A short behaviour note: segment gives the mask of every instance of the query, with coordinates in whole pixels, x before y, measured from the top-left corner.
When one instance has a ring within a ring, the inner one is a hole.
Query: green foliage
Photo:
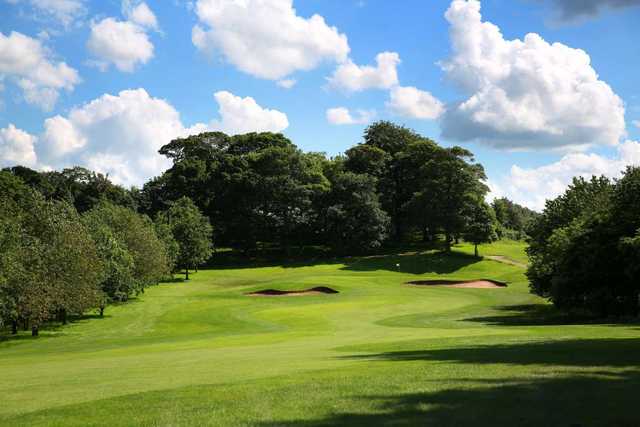
[[[133,268],[132,275],[135,283],[132,288],[128,285],[123,288],[138,293],[143,291],[145,287],[157,283],[169,273],[167,254],[164,243],[157,236],[153,222],[149,218],[124,207],[113,205],[105,202],[100,204],[85,214],[85,221],[89,224],[95,224],[94,228],[105,227],[110,231],[109,235],[116,239],[120,248],[126,250],[133,260]],[[120,262],[126,263],[120,255]]]
[[[491,205],[495,213],[499,226],[497,229],[498,236],[501,238],[516,240],[524,240],[526,236],[526,232],[530,225],[539,215],[538,213],[511,201],[506,198],[498,198],[493,201]]]
[[[204,263],[209,259],[212,253],[212,227],[209,222],[208,218],[202,215],[193,202],[188,197],[182,197],[172,204],[168,210],[162,212],[158,215],[157,222],[170,230],[173,237],[177,243],[178,249],[175,261],[177,267],[187,270],[187,279],[188,277],[188,270],[195,268]]]
[[[640,188],[640,174],[637,168],[629,168],[619,181],[612,183],[605,178],[575,179],[572,185],[563,195],[547,203],[545,211],[530,227],[531,243],[528,253],[532,262],[527,273],[533,293],[549,298],[559,307],[569,310],[585,310],[602,316],[617,315],[637,315],[639,311],[640,283],[638,279],[638,257],[637,234],[640,227],[640,206],[638,192]]]
[[[133,294],[138,292],[139,287],[134,276],[134,258],[129,252],[125,242],[119,239],[111,228],[106,224],[100,221],[100,215],[89,214],[83,216],[83,221],[90,231],[96,245],[99,256],[102,262],[102,270],[100,280],[101,289],[110,301],[125,301]]]
[[[496,221],[495,214],[490,206],[483,202],[478,202],[470,206],[467,211],[467,221],[464,236],[465,240],[474,244],[474,251],[476,258],[478,255],[478,244],[487,243],[497,240],[496,225]]]
[[[4,323],[12,323],[14,327],[18,321],[30,322],[36,335],[41,324],[57,316],[66,321],[67,313],[80,314],[91,308],[96,307],[101,296],[98,284],[101,265],[94,243],[73,206],[63,202],[45,200],[41,194],[24,187],[17,202],[4,196],[0,195],[0,226],[2,230],[0,262],[3,272],[0,276],[0,313]]]
[[[367,174],[356,174],[338,169],[327,173],[331,186],[331,191],[324,196],[322,203],[324,210],[321,216],[325,235],[324,239],[338,252],[362,253],[381,246],[387,235],[389,219],[386,213],[381,209],[376,190],[376,179]]]
[[[162,222],[157,219],[155,222],[155,231],[158,238],[163,244],[167,258],[168,271],[171,275],[176,269],[180,251],[180,247],[174,236],[170,225]]]
[[[52,199],[67,202],[74,205],[78,212],[83,213],[103,201],[107,201],[118,205],[136,209],[136,204],[132,192],[111,183],[107,176],[79,167],[68,168],[61,171],[38,172],[22,166],[4,169],[21,180],[33,189],[38,191],[47,199]]]

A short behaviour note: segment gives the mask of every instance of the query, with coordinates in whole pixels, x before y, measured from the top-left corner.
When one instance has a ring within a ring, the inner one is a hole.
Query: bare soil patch
[[[285,296],[298,296],[313,295],[332,294],[336,294],[340,292],[329,287],[324,286],[316,287],[304,290],[297,290],[293,291],[285,290],[268,289],[244,294],[250,296],[264,296],[268,297]]]
[[[408,282],[407,284],[417,286],[439,286],[459,288],[502,288],[507,286],[507,283],[497,281],[488,279],[466,280],[443,280],[429,280]]]

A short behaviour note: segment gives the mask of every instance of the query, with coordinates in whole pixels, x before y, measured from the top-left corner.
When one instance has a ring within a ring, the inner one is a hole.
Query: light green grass
[[[24,336],[0,343],[0,425],[107,426],[151,425],[168,426],[195,425],[531,425],[638,425],[637,401],[640,384],[640,331],[637,325],[564,324],[549,314],[547,304],[529,294],[522,268],[488,260],[479,260],[456,252],[451,258],[432,253],[353,258],[343,262],[201,271],[188,283],[161,284],[128,305],[108,308],[105,319],[86,319],[56,330],[44,331],[38,340]],[[433,277],[488,278],[510,282],[506,289],[423,288],[404,285],[406,281]],[[244,293],[266,288],[302,289],[323,284],[339,290],[340,294],[297,297],[247,297]],[[522,244],[500,242],[480,249],[516,259],[522,252]]]

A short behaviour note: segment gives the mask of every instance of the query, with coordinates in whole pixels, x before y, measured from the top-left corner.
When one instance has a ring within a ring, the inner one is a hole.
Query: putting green
[[[65,327],[43,331],[39,340],[23,335],[0,342],[0,425],[337,425],[416,424],[439,425],[637,425],[637,391],[640,386],[640,332],[638,325],[566,324],[542,300],[529,294],[523,267],[490,260],[479,260],[467,255],[473,248],[464,246],[451,256],[424,253],[362,258],[302,265],[218,269],[198,272],[190,282],[160,284],[128,304],[108,308],[105,319],[85,318]],[[510,284],[507,288],[483,289],[406,286],[407,281],[429,279],[492,279]],[[244,294],[264,289],[298,290],[327,286],[340,293],[292,298],[252,298]],[[482,253],[524,260],[522,244],[499,244],[481,248]]]

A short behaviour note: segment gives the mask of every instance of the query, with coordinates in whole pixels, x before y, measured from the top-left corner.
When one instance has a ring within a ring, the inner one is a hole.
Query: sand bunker
[[[507,286],[506,283],[493,280],[483,279],[479,279],[477,280],[468,280],[464,281],[458,280],[429,280],[408,282],[409,285],[424,286],[441,286],[459,288],[502,288]]]
[[[312,295],[331,294],[335,294],[339,293],[338,291],[328,287],[320,286],[304,290],[292,291],[283,290],[269,289],[248,293],[245,295],[252,296],[297,296]]]

